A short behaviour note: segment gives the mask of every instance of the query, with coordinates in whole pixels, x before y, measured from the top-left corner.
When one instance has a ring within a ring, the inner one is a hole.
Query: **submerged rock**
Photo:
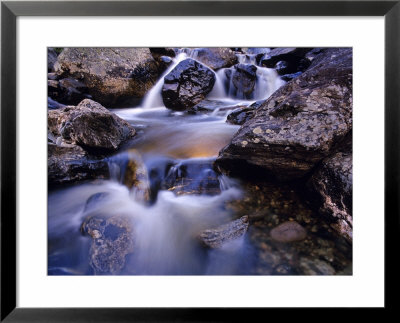
[[[162,88],[162,95],[163,101],[166,107],[173,110],[185,110],[195,105],[203,100],[208,93],[212,90],[216,78],[214,72],[200,63],[192,59],[188,59],[181,61],[164,79],[164,84]]]
[[[242,217],[234,221],[224,224],[212,229],[204,230],[199,236],[201,243],[205,246],[209,248],[220,248],[224,244],[231,241],[235,240],[239,238],[245,234],[248,228],[249,224],[249,220],[247,216],[242,216]]]
[[[134,251],[133,226],[130,217],[116,215],[114,216],[93,215],[86,218],[81,227],[81,232],[88,235],[93,239],[92,242],[89,253],[89,264],[93,269],[95,274],[119,274],[125,265],[125,257]]]
[[[55,110],[48,111],[48,128],[55,138],[60,137],[69,144],[76,144],[84,148],[93,152],[97,152],[112,151],[118,149],[121,144],[135,135],[135,129],[129,123],[110,112],[98,103],[88,99],[85,99],[75,107],[71,106]]]
[[[227,48],[216,47],[214,48],[196,48],[192,50],[192,57],[197,60],[206,65],[214,70],[229,67],[237,63],[237,58],[235,54],[231,49]]]
[[[87,94],[90,94],[94,100],[108,107],[137,103],[153,85],[157,80],[159,73],[157,64],[150,52],[149,48],[65,48],[62,53],[58,56],[55,66],[56,73],[62,78],[72,78],[81,82],[87,87]],[[60,101],[69,105],[75,103]]]
[[[249,106],[241,107],[231,112],[227,117],[227,122],[231,124],[239,125],[243,125],[246,122],[252,118],[256,110],[257,109],[262,105],[265,100],[260,100],[255,102]]]
[[[347,153],[340,152],[323,161],[322,165],[318,169],[313,175],[308,184],[310,188],[320,196],[320,212],[327,217],[330,222],[332,227],[347,240],[350,242],[352,241],[352,228],[353,224],[352,213],[352,156],[351,152]]]
[[[161,185],[162,188],[173,192],[178,195],[198,194],[213,195],[218,195],[221,191],[218,176],[212,168],[212,162],[192,160],[194,161],[184,161],[178,164],[171,166],[166,176]]]
[[[270,234],[272,239],[276,241],[283,242],[289,242],[300,241],[305,239],[307,235],[306,230],[298,223],[294,221],[288,221],[279,225],[271,230]]]
[[[272,176],[280,180],[291,180],[298,179],[306,175],[321,161],[328,156],[334,153],[351,133],[352,125],[352,48],[334,48],[327,50],[314,59],[312,64],[307,71],[297,78],[283,86],[278,90],[259,108],[251,119],[245,122],[233,138],[230,144],[220,151],[216,164],[219,170],[239,176],[247,176],[249,172],[256,172],[261,176]]]
[[[109,176],[109,172],[108,165],[105,161],[97,159],[86,152],[79,146],[74,146],[64,147],[53,144],[48,144],[48,180],[49,186],[71,183],[78,181],[97,179],[107,179]]]
[[[237,105],[227,104],[226,102],[215,100],[211,100],[205,99],[188,110],[187,112],[191,114],[206,113],[212,113],[218,110],[218,112],[224,112],[238,108],[243,108],[247,106],[245,105]]]

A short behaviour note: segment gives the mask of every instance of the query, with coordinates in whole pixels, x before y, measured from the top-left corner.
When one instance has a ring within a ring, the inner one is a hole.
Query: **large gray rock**
[[[352,242],[352,228],[353,224],[352,215],[352,156],[351,152],[346,153],[342,152],[338,152],[331,157],[326,159],[313,175],[308,184],[313,191],[317,192],[320,197],[320,213],[326,216],[331,223],[331,226],[348,241]]]
[[[221,171],[247,177],[247,171],[254,170],[267,176],[273,176],[281,180],[292,180],[300,178],[307,174],[322,160],[335,152],[344,142],[347,136],[351,136],[352,122],[352,50],[348,48],[336,48],[330,49],[316,57],[308,70],[300,76],[285,85],[278,90],[259,108],[251,119],[245,122],[233,138],[230,144],[220,151],[216,164]]]
[[[79,181],[98,179],[107,179],[109,176],[109,172],[108,165],[105,161],[89,155],[88,153],[78,146],[59,146],[49,143],[48,146],[48,180],[49,186],[53,186],[71,183]]]
[[[229,67],[237,63],[237,58],[234,52],[229,48],[223,48],[217,47],[219,48],[196,48],[192,50],[192,57],[197,60],[201,62],[214,70]]]
[[[166,107],[175,110],[185,110],[195,105],[203,100],[208,93],[212,90],[216,78],[214,72],[207,67],[192,59],[187,59],[180,62],[164,79],[164,84],[162,90],[162,95],[163,101]]]
[[[56,73],[62,78],[71,77],[83,83],[94,100],[108,107],[137,103],[153,85],[156,81],[159,73],[157,64],[150,52],[149,48],[65,48],[58,57],[55,66]],[[73,104],[72,102],[62,102],[60,103]]]
[[[69,144],[76,144],[90,151],[99,151],[103,152],[116,150],[125,141],[135,135],[135,129],[129,123],[110,112],[98,103],[88,99],[84,99],[77,107],[70,106],[60,109],[48,111],[48,126],[49,130],[55,138],[61,137],[63,141]]]

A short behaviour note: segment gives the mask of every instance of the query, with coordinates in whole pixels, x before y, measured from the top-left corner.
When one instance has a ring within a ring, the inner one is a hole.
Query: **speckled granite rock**
[[[159,73],[157,64],[150,52],[149,48],[65,48],[58,57],[54,67],[56,72],[60,78],[71,77],[83,83],[94,100],[107,107],[137,103],[154,84],[156,81]],[[60,102],[70,104],[73,102]]]
[[[250,169],[264,172],[266,176],[271,176],[281,180],[291,180],[298,179],[306,175],[321,161],[336,151],[347,136],[351,135],[352,123],[352,48],[333,48],[327,50],[315,57],[309,69],[297,78],[292,80],[275,92],[237,132],[229,145],[222,149],[216,162],[216,166],[223,172],[246,177]]]
[[[352,154],[340,152],[325,160],[310,180],[308,184],[311,189],[319,194],[320,198],[320,212],[326,216],[330,222],[332,222],[331,226],[347,240],[352,242],[352,228],[353,224],[352,213]]]

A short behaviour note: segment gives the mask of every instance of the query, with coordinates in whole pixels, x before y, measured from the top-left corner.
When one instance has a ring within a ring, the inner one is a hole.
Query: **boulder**
[[[85,99],[75,107],[71,106],[55,110],[48,111],[48,128],[55,138],[60,137],[67,143],[72,144],[76,144],[92,152],[110,152],[118,149],[122,143],[135,135],[135,129],[129,123],[110,112],[98,103],[89,99]]]
[[[193,58],[199,61],[214,70],[229,67],[237,63],[237,58],[234,52],[229,48],[221,48],[196,48],[192,50],[191,55]]]
[[[48,180],[49,186],[53,186],[87,180],[98,179],[107,179],[109,176],[109,171],[107,162],[92,156],[91,156],[80,147],[78,146],[60,146],[50,143],[48,145]]]
[[[324,160],[321,165],[311,178],[308,184],[312,191],[319,195],[319,209],[320,213],[326,216],[334,229],[348,241],[352,242],[352,228],[353,224],[352,215],[352,156],[351,152],[345,153],[339,152]]]
[[[256,71],[257,73],[257,67],[251,64],[240,64],[236,65],[232,75],[232,82],[234,86],[235,90],[233,94],[237,97],[250,98],[255,86],[257,78]]]
[[[180,62],[164,79],[164,84],[162,88],[162,95],[163,101],[166,107],[173,110],[186,110],[191,107],[202,101],[205,97],[213,88],[216,78],[214,72],[200,63],[192,59],[187,59]]]
[[[126,256],[132,253],[134,249],[133,228],[132,222],[130,218],[126,216],[115,215],[111,217],[99,214],[88,215],[81,226],[81,233],[88,235],[92,238],[92,243],[89,252],[89,263],[95,274],[99,275],[112,274],[119,274],[125,267]]]
[[[157,64],[148,48],[65,48],[58,57],[55,66],[55,70],[60,78],[73,78],[83,83],[94,100],[108,107],[138,103],[140,100],[155,83],[159,75]],[[61,102],[68,104],[74,104],[71,102]]]
[[[304,58],[306,54],[312,50],[312,48],[276,48],[265,54],[261,60],[261,64],[266,67],[272,68],[280,61],[285,61],[289,64],[296,64],[300,62]]]
[[[214,249],[222,246],[226,243],[237,239],[243,236],[247,231],[249,225],[249,221],[248,216],[242,216],[241,218],[219,226],[215,228],[211,229],[207,229],[200,233],[199,237],[200,241],[205,247]]]
[[[217,168],[221,171],[239,176],[247,176],[247,172],[256,172],[261,176],[274,177],[280,180],[293,180],[301,178],[308,174],[320,161],[336,152],[351,134],[352,124],[352,50],[348,48],[332,48],[315,58],[309,69],[304,73],[279,89],[258,108],[254,116],[246,122],[242,126],[232,139],[231,143],[221,150],[216,161]]]
[[[231,124],[239,125],[243,125],[244,123],[252,118],[254,114],[256,109],[257,109],[262,105],[265,100],[259,100],[248,106],[238,108],[231,112],[227,117],[227,122]]]

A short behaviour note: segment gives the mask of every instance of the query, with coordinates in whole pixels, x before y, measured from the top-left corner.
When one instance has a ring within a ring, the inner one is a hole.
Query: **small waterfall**
[[[157,107],[162,107],[164,106],[162,98],[161,92],[164,82],[164,77],[170,73],[179,63],[188,57],[186,53],[184,52],[180,52],[174,59],[173,57],[173,62],[169,68],[165,71],[157,82],[152,88],[145,96],[143,102],[141,106],[142,108],[147,109]]]
[[[279,88],[286,83],[278,76],[277,72],[273,69],[257,66],[257,79],[255,87],[253,93],[253,99],[258,100],[265,99],[272,95],[278,88]]]

